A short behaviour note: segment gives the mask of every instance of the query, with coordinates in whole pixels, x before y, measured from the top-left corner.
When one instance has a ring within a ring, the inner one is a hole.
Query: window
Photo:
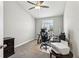
[[[47,30],[53,29],[53,20],[42,20],[42,28],[47,28]]]

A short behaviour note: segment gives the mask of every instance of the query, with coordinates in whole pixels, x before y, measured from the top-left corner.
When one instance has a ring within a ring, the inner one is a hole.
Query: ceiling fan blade
[[[36,7],[32,7],[30,8],[28,9],[30,10],[35,8]]]
[[[29,1],[26,1],[29,3],[33,5],[37,5],[36,4]]]
[[[39,6],[45,8],[49,8],[49,6]]]
[[[41,5],[44,1],[39,1]]]

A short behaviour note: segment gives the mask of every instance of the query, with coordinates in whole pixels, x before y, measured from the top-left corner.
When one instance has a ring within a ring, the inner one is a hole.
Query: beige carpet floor
[[[37,44],[36,40],[34,40],[30,42],[23,45],[19,47],[15,48],[15,54],[9,57],[10,58],[49,58],[51,56],[49,54],[42,52],[41,53],[39,46],[41,45]]]

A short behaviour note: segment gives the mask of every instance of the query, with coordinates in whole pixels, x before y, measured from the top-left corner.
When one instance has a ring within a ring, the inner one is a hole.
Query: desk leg
[[[52,58],[52,53],[50,51],[50,58]]]

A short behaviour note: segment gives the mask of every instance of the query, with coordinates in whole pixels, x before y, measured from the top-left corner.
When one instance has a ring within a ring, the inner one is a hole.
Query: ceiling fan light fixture
[[[35,6],[35,9],[40,9],[42,7],[38,6]]]
[[[36,5],[32,7],[27,10],[36,9],[46,8],[50,8],[48,7],[50,6],[42,5],[44,1],[38,1],[35,3],[28,1],[27,2],[33,5]]]

